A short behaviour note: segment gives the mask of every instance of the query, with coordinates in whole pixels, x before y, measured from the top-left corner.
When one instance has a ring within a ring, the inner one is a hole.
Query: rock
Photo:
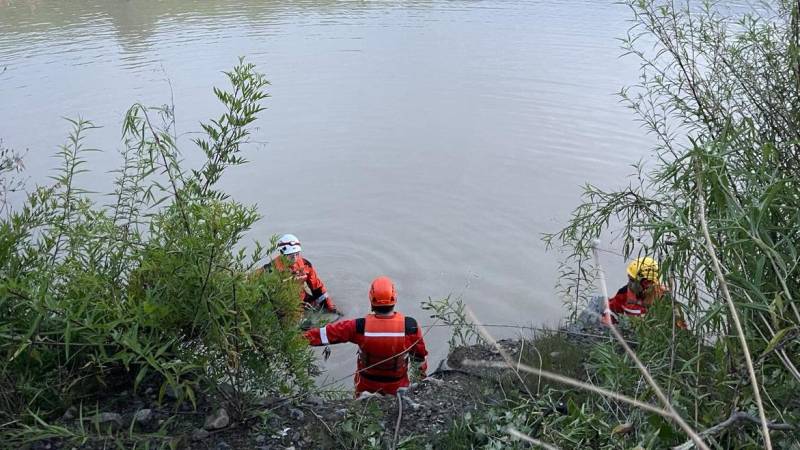
[[[344,417],[346,416],[348,411],[346,408],[341,408],[343,409],[337,409],[335,412],[336,415],[340,417]]]
[[[263,444],[266,440],[266,436],[264,435],[257,435],[254,440],[256,444]]]
[[[201,441],[207,439],[210,435],[210,433],[204,429],[195,429],[192,433],[191,437],[192,441]]]
[[[123,422],[121,414],[107,412],[103,412],[85,419],[88,420],[104,429],[109,426],[113,429],[119,429],[123,427]]]
[[[215,447],[216,450],[232,450],[232,447],[224,441],[218,441]]]
[[[304,414],[301,410],[294,408],[290,408],[289,410],[289,414],[292,419],[298,421],[302,421],[304,418]]]
[[[230,423],[230,418],[227,412],[224,408],[220,408],[212,414],[208,416],[205,421],[204,428],[207,430],[214,430],[221,429],[227,427]]]
[[[141,425],[144,425],[152,421],[154,414],[151,409],[141,409],[135,413],[134,418],[135,422]]]
[[[76,418],[78,412],[76,407],[74,406],[70,406],[64,413],[61,418],[62,421],[68,421],[72,420]]]
[[[320,407],[324,406],[325,401],[321,397],[314,395],[310,395],[305,399],[304,403],[308,404],[308,405],[316,407]]]

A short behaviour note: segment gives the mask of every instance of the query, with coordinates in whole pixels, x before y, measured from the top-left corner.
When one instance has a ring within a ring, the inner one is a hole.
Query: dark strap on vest
[[[363,335],[365,331],[365,327],[366,319],[364,318],[358,318],[355,320],[356,332],[358,334],[359,334]]]
[[[416,334],[418,330],[418,326],[416,321],[414,318],[410,317],[405,317],[405,334],[408,335],[412,335]]]
[[[405,335],[413,335],[417,333],[418,329],[417,323],[415,319],[411,317],[405,317]],[[356,333],[362,335],[364,334],[365,330],[366,318],[356,318],[355,321]]]
[[[401,376],[393,377],[370,374],[366,371],[363,371],[359,374],[364,378],[372,381],[381,382],[394,382],[399,381],[404,378]]]

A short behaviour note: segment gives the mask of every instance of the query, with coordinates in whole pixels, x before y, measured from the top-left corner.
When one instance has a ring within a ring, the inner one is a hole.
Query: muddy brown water
[[[629,28],[630,11],[610,0],[296,1],[0,0],[0,105],[0,136],[7,146],[27,151],[28,185],[46,181],[57,161],[51,157],[70,129],[63,117],[84,117],[101,127],[90,134],[86,144],[106,151],[92,156],[92,176],[82,178],[83,187],[100,191],[110,189],[123,114],[133,101],[156,105],[174,102],[186,160],[197,162],[199,154],[188,143],[199,122],[221,112],[210,91],[243,54],[270,79],[269,98],[246,154],[251,163],[228,174],[222,184],[240,201],[256,204],[264,217],[248,238],[266,239],[274,233],[293,232],[302,240],[306,256],[314,263],[339,305],[352,316],[366,312],[369,281],[384,273],[396,279],[401,310],[427,324],[433,323],[419,307],[422,300],[452,295],[463,298],[485,323],[556,324],[566,313],[555,287],[559,254],[545,251],[540,235],[560,228],[578,201],[582,183],[589,181],[603,187],[620,186],[633,170],[629,165],[646,155],[653,143],[614,93],[637,80],[637,61],[621,58],[617,40]],[[340,345],[325,366],[331,379],[347,375],[354,366],[354,348]],[[426,336],[434,361],[446,354],[446,329],[435,328]],[[624,266],[620,258],[610,256],[611,273]],[[515,333],[501,328],[498,337]]]

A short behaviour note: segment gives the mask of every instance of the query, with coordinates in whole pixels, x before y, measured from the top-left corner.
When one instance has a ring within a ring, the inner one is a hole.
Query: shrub
[[[290,391],[309,386],[310,355],[296,325],[300,317],[295,286],[281,281],[277,274],[252,275],[257,263],[264,255],[264,247],[258,243],[253,251],[238,250],[243,234],[260,218],[254,207],[242,205],[215,188],[226,167],[244,163],[242,148],[247,141],[250,125],[262,109],[266,79],[242,60],[228,75],[232,90],[213,90],[226,111],[218,118],[202,125],[206,137],[194,141],[206,157],[200,169],[184,169],[171,127],[171,109],[134,105],[126,116],[123,131],[126,146],[109,205],[103,205],[76,184],[76,176],[87,169],[89,149],[84,146],[84,136],[93,128],[90,122],[76,119],[68,143],[59,152],[63,165],[54,185],[35,189],[23,207],[0,220],[0,337],[0,419],[4,424],[0,438],[10,442],[22,424],[33,424],[34,417],[51,418],[73,403],[86,401],[123,386],[138,389],[144,381],[159,383],[162,397],[170,385],[183,400],[195,402],[200,389],[219,392],[235,414],[243,415],[248,395],[268,391]]]

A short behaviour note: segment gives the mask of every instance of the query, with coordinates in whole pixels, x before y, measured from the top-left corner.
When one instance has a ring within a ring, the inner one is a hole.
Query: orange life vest
[[[396,312],[392,317],[380,318],[372,314],[365,316],[363,339],[360,345],[359,358],[359,366],[366,369],[362,373],[366,378],[378,381],[393,381],[404,377],[407,371],[408,357],[406,353],[406,318],[400,313]]]

